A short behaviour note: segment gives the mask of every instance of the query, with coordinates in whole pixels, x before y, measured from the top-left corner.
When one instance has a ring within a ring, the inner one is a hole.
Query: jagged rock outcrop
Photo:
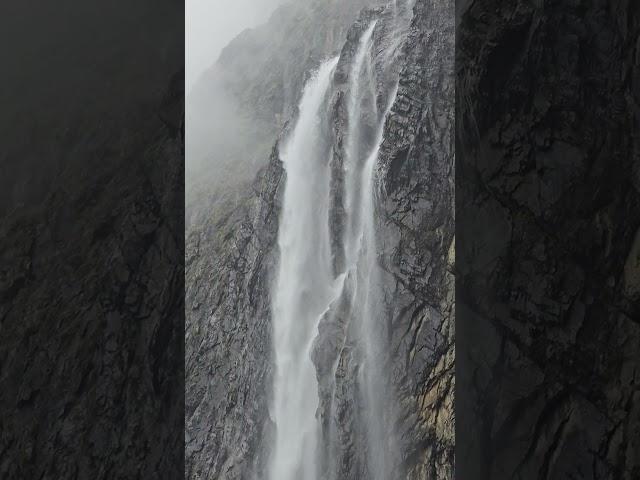
[[[389,346],[387,364],[393,381],[388,391],[393,392],[390,432],[399,454],[395,476],[399,479],[453,479],[454,416],[453,411],[454,322],[452,269],[454,260],[453,176],[454,172],[453,131],[453,2],[416,1],[396,64],[380,77],[378,96],[382,99],[389,95],[390,79],[399,79],[398,93],[385,126],[376,177],[378,189],[376,209],[379,244],[378,261],[383,270],[379,281],[383,285]],[[277,234],[281,197],[285,179],[276,143],[267,166],[236,204],[216,204],[198,224],[194,222],[187,240],[186,357],[186,471],[188,478],[243,479],[264,478],[273,426],[269,419],[272,366],[270,292],[277,254]],[[349,430],[357,418],[356,357],[336,347],[349,338],[340,325],[321,322],[313,356],[323,397],[322,385],[335,380],[337,401],[352,407],[333,419],[322,398],[318,416],[324,427],[334,420],[346,427],[335,446],[341,451],[338,480],[367,478],[363,442],[356,430]],[[391,29],[385,25],[392,11],[388,8],[365,9],[348,32],[344,30],[344,46],[333,40],[319,50],[326,56],[341,48],[331,106],[334,143],[334,162],[339,165],[346,120],[343,104],[349,66],[361,34],[373,18],[381,22],[374,32],[375,53],[388,47]],[[336,208],[330,228],[338,235],[340,211]],[[303,72],[286,89],[302,89]],[[339,359],[335,379],[329,378],[334,360]],[[336,206],[340,204],[339,187],[332,190]],[[301,72],[315,65],[310,61]]]
[[[460,478],[497,479],[632,479],[640,477],[640,425],[638,383],[640,364],[640,305],[637,293],[637,233],[640,226],[640,191],[638,187],[640,98],[639,52],[640,17],[636,3],[624,1],[496,3],[479,0],[462,9],[458,31],[457,194],[458,247],[457,276],[458,325],[457,370],[458,473]]]
[[[187,478],[220,479],[250,479],[264,471],[265,461],[262,451],[262,441],[269,433],[269,397],[271,377],[270,274],[273,270],[273,258],[278,226],[278,201],[283,177],[277,147],[273,152],[269,166],[258,178],[250,195],[233,210],[219,213],[217,220],[191,232],[186,242],[186,313],[185,342],[186,354],[185,377],[185,453]]]
[[[390,321],[393,377],[398,391],[400,417],[396,426],[405,473],[396,478],[409,479],[454,479],[454,405],[455,325],[453,264],[455,259],[454,234],[454,91],[454,2],[429,0],[416,2],[414,18],[406,44],[404,66],[401,72],[397,99],[387,122],[380,157],[380,171],[382,195],[379,232],[383,242],[381,263],[387,275]]]

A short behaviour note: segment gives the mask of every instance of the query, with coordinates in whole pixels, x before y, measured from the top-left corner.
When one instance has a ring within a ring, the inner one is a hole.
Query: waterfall
[[[378,283],[377,266],[377,245],[375,227],[375,200],[374,196],[375,170],[383,137],[384,123],[396,97],[397,83],[389,94],[383,96],[385,100],[385,110],[380,114],[378,110],[377,82],[372,37],[377,22],[373,21],[361,38],[350,75],[347,142],[345,152],[345,178],[344,195],[346,200],[347,226],[344,240],[345,246],[347,289],[344,293],[349,296],[351,316],[350,321],[354,322],[362,352],[358,381],[363,395],[362,401],[365,408],[362,414],[363,426],[367,441],[367,462],[370,478],[384,480],[390,478],[393,461],[386,421],[386,407],[389,402],[390,381],[386,375],[385,356],[382,331],[382,304],[377,302],[381,293]],[[390,59],[394,52],[384,54],[384,64]]]
[[[345,159],[344,165],[345,173],[345,186],[343,194],[345,199],[345,208],[347,215],[345,235],[343,240],[345,248],[345,262],[347,270],[347,274],[356,267],[360,238],[359,233],[363,219],[358,207],[362,202],[362,187],[361,162],[362,152],[367,150],[362,139],[363,132],[361,119],[365,112],[365,101],[370,101],[369,110],[375,109],[376,98],[375,85],[370,69],[370,54],[373,31],[377,22],[373,21],[361,37],[352,65],[350,77],[347,108],[348,120],[348,130],[346,138]]]
[[[387,106],[379,126],[373,150],[367,159],[362,174],[362,190],[361,211],[362,219],[361,249],[358,278],[364,284],[359,290],[361,294],[361,307],[357,310],[361,316],[358,323],[363,344],[364,356],[361,372],[361,380],[364,386],[366,408],[365,413],[368,443],[368,464],[372,480],[387,480],[390,476],[396,460],[387,421],[388,405],[392,400],[390,394],[392,382],[388,375],[385,359],[386,355],[385,351],[384,336],[381,332],[384,328],[381,313],[384,307],[379,300],[382,293],[378,285],[377,246],[375,224],[375,200],[374,196],[375,168],[383,138],[384,122],[394,102],[397,92],[397,84],[387,102]]]
[[[314,480],[317,476],[317,450],[319,427],[315,416],[318,403],[318,390],[315,368],[310,357],[311,344],[317,333],[318,322],[336,296],[337,284],[332,271],[329,225],[330,181],[329,161],[330,145],[323,132],[327,118],[327,99],[338,58],[333,58],[322,65],[316,75],[307,83],[299,107],[299,118],[281,153],[286,179],[278,239],[280,256],[276,287],[272,302],[276,372],[274,383],[273,420],[276,426],[276,438],[273,447],[269,472],[271,480]]]
[[[336,453],[330,444],[327,457],[321,454],[321,425],[318,417],[319,389],[316,369],[311,358],[312,346],[321,320],[334,314],[334,304],[347,305],[344,321],[348,326],[343,339],[356,345],[358,368],[353,401],[364,408],[356,413],[357,432],[366,478],[372,480],[388,480],[396,476],[397,456],[389,429],[393,421],[393,394],[388,374],[384,308],[378,270],[375,210],[376,170],[386,120],[398,91],[398,72],[393,67],[406,30],[406,9],[394,2],[387,11],[384,24],[375,19],[363,30],[350,63],[346,100],[347,128],[343,150],[343,169],[344,231],[332,231],[329,222],[333,200],[332,183],[330,161],[334,153],[329,108],[337,57],[325,62],[307,83],[299,105],[299,116],[281,151],[286,178],[278,238],[280,256],[272,302],[275,365],[274,394],[271,412],[276,431],[268,469],[270,480],[309,480],[338,478]],[[339,247],[344,254],[344,272],[334,272],[332,235],[341,235]],[[328,415],[334,420],[335,380]],[[328,435],[331,443],[336,432],[330,429]]]

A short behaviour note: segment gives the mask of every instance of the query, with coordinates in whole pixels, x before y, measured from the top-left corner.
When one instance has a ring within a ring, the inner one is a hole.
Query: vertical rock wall
[[[450,1],[417,0],[415,14],[405,48],[406,58],[400,74],[398,96],[386,126],[380,161],[381,201],[379,219],[382,254],[381,261],[386,277],[393,375],[399,398],[397,432],[405,473],[398,475],[397,479],[452,479],[454,475],[454,414],[453,407],[455,352],[455,320],[453,266],[455,254],[454,237],[454,69],[454,3]]]

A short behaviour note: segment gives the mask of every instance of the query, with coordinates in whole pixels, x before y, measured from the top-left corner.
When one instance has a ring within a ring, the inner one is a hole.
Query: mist
[[[225,48],[231,44],[241,42],[243,37],[254,35],[251,29],[264,25],[282,0],[239,0],[224,3],[220,0],[187,0],[185,7],[186,43],[185,47],[186,125],[186,186],[187,219],[194,213],[195,207],[206,210],[215,202],[220,203],[220,196],[235,191],[238,184],[253,177],[255,169],[253,161],[257,156],[265,157],[268,149],[262,147],[261,136],[274,133],[254,118],[254,112],[242,107],[242,86],[237,92],[229,87],[239,75],[238,71],[249,67],[252,63],[251,58],[244,61],[234,53],[228,53],[226,62],[219,60]]]
[[[221,0],[189,0],[186,6],[186,91],[185,190],[187,227],[205,220],[214,210],[225,209],[241,204],[258,172],[268,164],[276,139],[286,123],[295,113],[308,73],[315,70],[328,56],[337,54],[345,39],[347,30],[363,6],[377,0],[352,0],[345,2],[330,0],[242,0],[222,4]]]
[[[186,69],[185,73],[187,93],[191,90],[195,83],[202,73],[213,65],[224,47],[237,35],[244,29],[253,27],[265,22],[273,11],[283,0],[236,0],[231,2],[220,0],[187,0],[185,7],[185,15],[186,49],[185,53]]]

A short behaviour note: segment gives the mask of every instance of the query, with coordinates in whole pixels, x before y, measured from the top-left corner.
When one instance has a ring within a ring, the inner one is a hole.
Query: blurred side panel
[[[640,145],[639,141],[640,63],[640,9],[635,1],[507,1],[477,0],[458,4],[457,53],[457,176],[456,181],[457,295],[456,365],[457,479],[640,479]]]
[[[184,3],[173,0],[108,1],[67,0],[44,2],[26,1],[0,4],[0,133],[0,256],[0,479],[180,478],[184,471],[184,149],[183,145],[184,91]]]

